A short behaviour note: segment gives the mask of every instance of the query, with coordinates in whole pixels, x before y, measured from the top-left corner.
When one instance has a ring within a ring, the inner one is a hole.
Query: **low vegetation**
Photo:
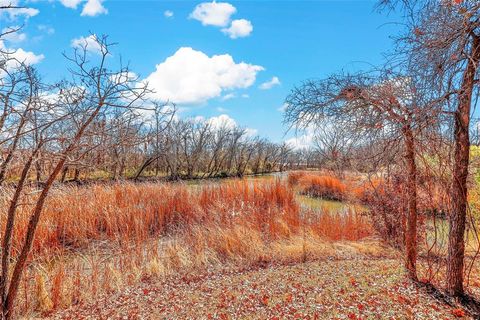
[[[335,212],[302,209],[296,199],[294,191],[282,180],[253,181],[239,180],[190,186],[180,183],[161,184],[145,183],[121,183],[117,184],[61,187],[53,191],[48,201],[33,245],[32,266],[24,279],[19,307],[21,315],[34,311],[45,313],[90,299],[101,293],[114,291],[148,277],[164,277],[173,274],[195,272],[231,265],[246,267],[260,263],[297,262],[329,256],[357,254],[375,255],[382,254],[379,246],[347,245],[351,241],[368,240],[374,233],[366,217],[353,209],[340,215]],[[19,212],[15,232],[21,234],[26,226],[29,208],[25,205]],[[332,241],[343,243],[347,249],[338,250]],[[17,252],[18,244],[13,242],[13,252]]]
[[[310,196],[339,201],[346,200],[347,194],[347,188],[343,182],[331,175],[309,174],[302,172],[296,172],[294,173],[290,173],[288,179],[290,184],[298,186],[301,193]]]
[[[53,319],[66,319],[91,317],[108,318],[113,315],[126,318],[147,318],[153,314],[163,314],[166,318],[235,319],[241,318],[256,319],[373,319],[379,318],[406,319],[467,319],[466,312],[459,308],[440,303],[425,290],[406,280],[404,273],[397,260],[385,259],[374,259],[373,258],[336,261],[314,261],[303,264],[276,266],[213,274],[163,281],[159,283],[145,282],[115,296],[103,296],[93,302],[56,314]]]

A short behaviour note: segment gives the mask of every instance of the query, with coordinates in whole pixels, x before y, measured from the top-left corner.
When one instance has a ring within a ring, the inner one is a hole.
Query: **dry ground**
[[[50,316],[54,319],[462,319],[472,319],[461,309],[454,308],[437,300],[405,278],[400,260],[383,258],[375,259],[365,258],[337,260],[333,259],[286,265],[258,265],[245,270],[225,270],[221,273],[206,274],[202,276],[185,275],[176,279],[160,281],[148,279],[117,294],[101,296],[95,303],[76,306],[56,314]]]

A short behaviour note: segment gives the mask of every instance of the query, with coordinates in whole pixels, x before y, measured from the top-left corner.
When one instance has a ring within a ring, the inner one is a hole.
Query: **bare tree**
[[[448,259],[447,266],[447,289],[451,295],[460,296],[464,294],[463,280],[465,248],[465,230],[467,210],[467,183],[469,162],[470,142],[469,130],[471,121],[470,117],[478,97],[478,80],[480,56],[480,3],[475,0],[451,1],[417,0],[383,0],[381,5],[387,5],[393,8],[399,4],[405,16],[406,30],[398,42],[397,52],[401,58],[399,63],[407,63],[413,73],[421,75],[425,84],[437,93],[439,104],[452,115],[454,126],[453,176],[451,186],[451,193],[452,211],[449,216],[450,222]]]
[[[344,128],[360,139],[365,136],[372,136],[381,141],[403,141],[405,166],[407,171],[408,207],[405,235],[405,249],[406,253],[405,266],[411,278],[416,280],[417,238],[417,179],[415,135],[428,123],[427,119],[434,119],[434,114],[430,107],[421,103],[412,79],[385,72],[377,74],[362,74],[333,76],[322,81],[307,81],[301,86],[293,90],[286,100],[287,108],[285,114],[285,118],[287,122],[305,126],[315,123],[319,127],[326,121],[331,125]]]
[[[34,109],[38,113],[42,112],[42,129],[38,134],[37,139],[31,140],[34,144],[30,149],[30,154],[24,164],[20,178],[15,187],[15,191],[8,210],[2,246],[2,265],[0,283],[1,313],[3,318],[8,319],[13,316],[14,305],[20,282],[23,273],[45,202],[54,182],[57,178],[68,158],[77,150],[89,127],[100,114],[114,108],[126,109],[139,107],[147,92],[146,87],[138,84],[136,80],[126,76],[129,72],[127,67],[122,67],[117,71],[112,71],[107,68],[108,61],[112,44],[108,42],[108,37],[94,37],[100,49],[100,55],[96,65],[90,67],[87,46],[75,49],[73,56],[66,56],[73,66],[70,70],[75,82],[64,82],[57,86],[58,91],[49,96],[39,95],[37,90],[28,90],[26,96],[22,101],[27,101],[21,111],[21,116],[31,122],[21,126],[27,129],[32,127],[30,123],[34,123],[29,116]],[[18,255],[13,263],[10,254],[16,213],[32,164],[40,149],[48,144],[50,156],[57,159],[39,192],[36,202],[32,209],[24,238]],[[23,134],[17,130],[13,137]]]
[[[148,127],[147,139],[144,141],[146,145],[144,158],[141,164],[138,168],[134,176],[135,180],[139,179],[144,170],[154,163],[156,163],[155,171],[157,175],[159,170],[159,159],[166,156],[166,152],[165,147],[166,147],[165,134],[174,122],[176,110],[175,104],[154,102],[153,107],[153,118],[147,119]]]
[[[343,172],[350,167],[349,163],[352,150],[355,144],[354,138],[348,128],[341,126],[336,126],[332,123],[331,125],[327,123],[323,126],[316,128],[313,142],[316,150],[321,158],[323,167],[325,166],[332,170],[338,175],[343,175]]]

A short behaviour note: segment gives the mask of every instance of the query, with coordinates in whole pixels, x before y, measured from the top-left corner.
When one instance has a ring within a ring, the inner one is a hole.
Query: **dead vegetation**
[[[263,268],[252,268],[240,271],[234,270],[205,274],[198,276],[185,276],[180,278],[162,281],[146,281],[114,295],[100,297],[97,301],[72,308],[54,315],[52,319],[70,319],[74,318],[93,319],[127,318],[136,319],[154,319],[159,317],[189,319],[360,319],[390,318],[395,319],[471,319],[463,309],[449,305],[434,298],[424,289],[407,280],[398,259],[363,259],[357,256],[352,260],[324,260],[292,265],[274,265]]]
[[[294,192],[286,183],[279,180],[253,181],[239,180],[193,186],[182,184],[125,183],[79,187],[62,187],[54,191],[48,201],[33,246],[31,265],[24,278],[18,305],[19,314],[38,312],[44,314],[74,304],[89,301],[101,293],[114,292],[148,277],[165,277],[173,274],[195,272],[228,266],[247,266],[260,264],[297,262],[328,257],[351,257],[359,255],[375,256],[384,255],[383,247],[371,239],[374,233],[365,216],[353,209],[341,215],[332,212],[301,209]],[[29,208],[26,204],[19,212],[15,232],[21,234],[27,223]],[[12,246],[15,253],[18,244],[14,242]]]

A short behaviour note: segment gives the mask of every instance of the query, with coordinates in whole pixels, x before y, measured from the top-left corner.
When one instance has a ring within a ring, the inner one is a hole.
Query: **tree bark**
[[[410,125],[405,125],[403,130],[405,142],[405,158],[407,166],[407,182],[408,204],[408,208],[405,238],[405,266],[410,278],[417,281],[416,263],[417,257],[417,192],[416,188],[417,180],[417,172],[415,158],[415,145],[413,133]]]
[[[150,157],[146,159],[137,171],[134,177],[134,180],[138,180],[144,170],[151,164],[156,161],[160,158],[160,154],[156,156]]]
[[[471,105],[476,73],[480,59],[480,38],[473,34],[473,41],[470,55],[465,72],[463,76],[458,108],[454,114],[454,138],[455,142],[454,153],[453,179],[452,184],[452,211],[449,217],[450,222],[449,241],[447,264],[447,289],[448,293],[454,296],[460,296],[464,294],[463,279],[465,241],[464,243],[467,207],[467,184],[470,148],[470,141],[469,132]]]
[[[75,149],[85,130],[96,117],[100,111],[103,105],[103,100],[100,101],[97,107],[79,129],[76,133],[72,141],[65,150],[49,176],[41,193],[32,211],[27,227],[25,238],[11,276],[10,287],[9,285],[8,292],[2,302],[3,318],[7,319],[11,319],[13,314],[14,304],[19,287],[21,278],[31,249],[39,221],[44,205],[50,190],[56,178],[63,168],[69,154]]]
[[[7,215],[7,220],[4,233],[2,245],[2,255],[0,285],[0,297],[3,302],[6,297],[6,291],[8,279],[7,279],[9,271],[9,263],[11,247],[11,241],[14,229],[16,211],[26,180],[27,180],[29,171],[33,160],[39,150],[40,144],[32,153],[24,166],[13,197],[10,202]],[[7,310],[5,310],[2,304],[2,314],[5,315]]]

